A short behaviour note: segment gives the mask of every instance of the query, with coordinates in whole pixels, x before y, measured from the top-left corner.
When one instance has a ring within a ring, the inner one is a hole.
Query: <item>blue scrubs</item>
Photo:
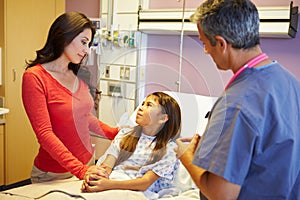
[[[237,77],[227,90],[223,93],[214,106],[205,132],[196,150],[193,162],[194,164],[229,181],[242,187],[238,199],[300,199],[300,88],[300,83],[288,72],[276,62],[273,63],[260,68],[249,68]]]

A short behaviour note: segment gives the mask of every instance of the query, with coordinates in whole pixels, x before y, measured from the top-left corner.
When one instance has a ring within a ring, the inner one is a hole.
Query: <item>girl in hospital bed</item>
[[[172,141],[177,137],[180,132],[181,122],[181,112],[178,103],[170,96],[161,92],[156,92],[149,95],[138,109],[135,122],[139,125],[133,128],[129,132],[124,129],[120,131],[106,152],[98,161],[97,165],[103,166],[97,174],[92,174],[86,177],[82,185],[82,191],[89,192],[95,192],[114,189],[121,189],[143,191],[146,196],[152,196],[162,190],[169,188],[174,180],[174,175],[179,163],[173,150],[177,145]]]

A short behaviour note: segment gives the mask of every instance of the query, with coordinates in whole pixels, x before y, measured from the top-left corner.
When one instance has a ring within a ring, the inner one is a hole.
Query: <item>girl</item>
[[[137,126],[130,132],[125,134],[121,131],[103,156],[99,160],[97,164],[102,165],[101,176],[92,174],[85,179],[82,186],[82,190],[88,192],[93,192],[114,189],[136,190],[156,193],[162,189],[170,187],[174,178],[174,174],[178,166],[178,161],[174,152],[175,144],[172,140],[178,136],[181,124],[181,112],[178,104],[173,98],[166,94],[161,92],[155,92],[148,96],[137,111],[136,120]]]

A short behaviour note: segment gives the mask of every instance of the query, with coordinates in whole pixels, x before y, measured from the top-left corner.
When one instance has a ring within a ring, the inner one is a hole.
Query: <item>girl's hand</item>
[[[107,187],[110,181],[111,180],[101,177],[99,179],[95,180],[91,180],[87,182],[85,180],[83,183],[81,189],[84,192],[98,192],[103,191],[109,189],[108,187]]]

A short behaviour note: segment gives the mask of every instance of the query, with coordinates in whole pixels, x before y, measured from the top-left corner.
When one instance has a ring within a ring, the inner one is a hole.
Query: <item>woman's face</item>
[[[139,108],[136,117],[136,123],[143,127],[147,126],[151,126],[156,127],[160,125],[161,124],[160,121],[163,117],[164,114],[162,114],[162,107],[158,102],[156,99],[158,97],[151,95],[149,96],[148,96]]]
[[[84,29],[83,32],[82,32],[74,38],[70,44],[65,47],[64,54],[68,61],[73,63],[75,64],[79,64],[89,51],[89,44],[91,40],[92,36],[92,32],[91,29]]]

